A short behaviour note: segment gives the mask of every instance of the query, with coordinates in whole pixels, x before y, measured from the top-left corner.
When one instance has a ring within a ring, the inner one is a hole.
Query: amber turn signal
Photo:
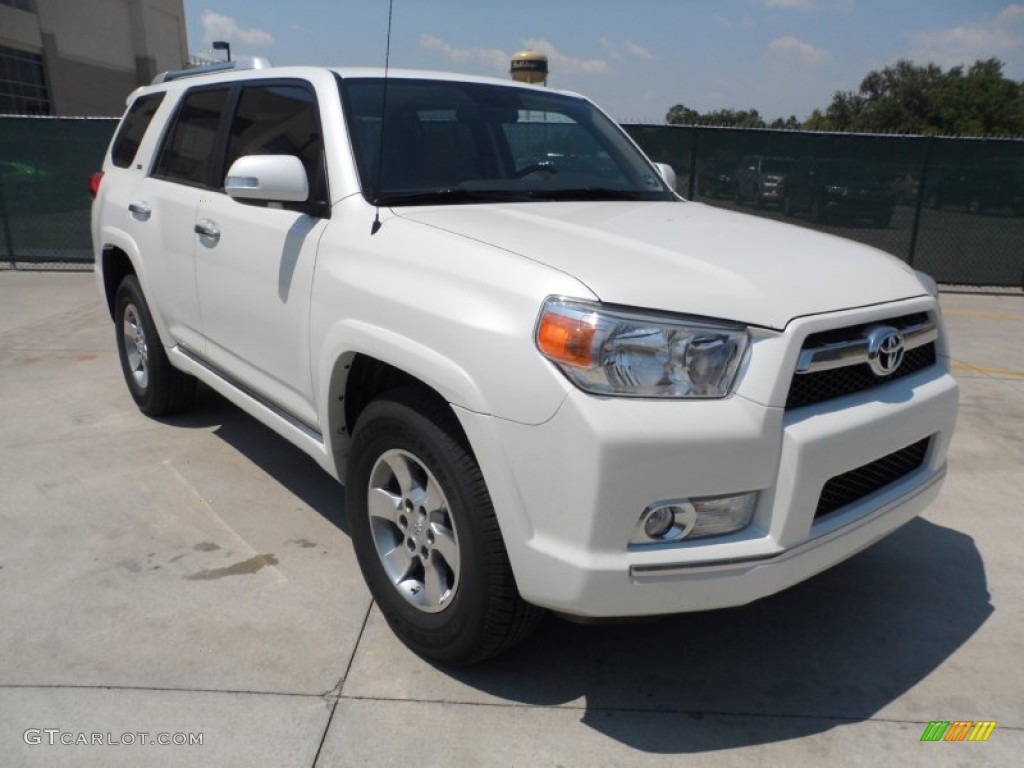
[[[548,310],[541,317],[537,332],[537,342],[541,351],[552,360],[560,363],[583,367],[589,367],[592,362],[592,342],[597,329],[594,325],[583,319],[571,317]]]

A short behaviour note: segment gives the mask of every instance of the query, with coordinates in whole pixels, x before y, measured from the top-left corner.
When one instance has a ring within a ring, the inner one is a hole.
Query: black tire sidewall
[[[116,294],[114,321],[117,347],[123,375],[131,396],[143,411],[152,406],[155,378],[153,352],[158,349],[161,343],[137,278],[129,275],[121,282]],[[144,333],[149,354],[147,361],[149,379],[145,388],[139,386],[132,375],[127,357],[123,331],[125,311],[128,305],[134,306]]]

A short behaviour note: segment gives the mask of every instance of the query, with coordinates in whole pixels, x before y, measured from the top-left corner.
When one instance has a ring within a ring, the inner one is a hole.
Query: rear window
[[[139,146],[154,115],[164,98],[165,93],[160,92],[141,96],[135,100],[122,120],[113,144],[111,154],[113,165],[124,168],[129,167],[133,162],[137,153]]]

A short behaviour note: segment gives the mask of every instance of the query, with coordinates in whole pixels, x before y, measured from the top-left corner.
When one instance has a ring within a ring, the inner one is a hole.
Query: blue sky
[[[918,63],[935,62],[946,67],[980,58],[1001,58],[1008,76],[1024,80],[1024,4],[995,0],[543,0],[394,0],[391,66],[507,76],[509,54],[532,46],[550,56],[550,86],[583,92],[621,121],[661,122],[668,108],[677,102],[702,111],[719,108],[756,108],[764,117],[807,116],[813,108],[827,106],[835,90],[856,90],[863,76],[902,57]],[[383,66],[388,0],[184,0],[191,53],[196,54],[217,39],[230,40],[234,55],[267,55],[274,64]]]

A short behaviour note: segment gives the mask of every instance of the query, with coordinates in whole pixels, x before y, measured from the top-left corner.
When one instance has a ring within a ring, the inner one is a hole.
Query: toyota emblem
[[[868,362],[875,375],[881,377],[892,375],[900,366],[903,360],[905,351],[903,338],[897,329],[887,326],[879,326],[869,330],[867,334],[868,350]]]

